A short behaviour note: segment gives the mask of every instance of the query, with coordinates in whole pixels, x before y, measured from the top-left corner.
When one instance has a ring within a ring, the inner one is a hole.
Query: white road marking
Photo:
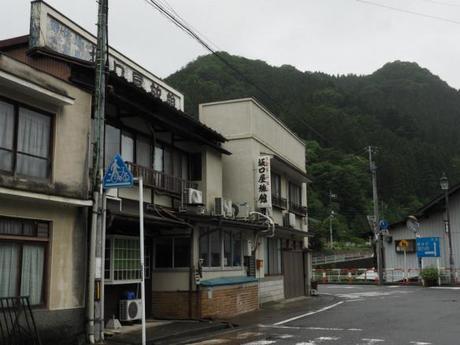
[[[275,326],[280,325],[302,318],[316,314],[333,308],[345,302],[341,301],[329,306],[328,306],[315,311],[310,312],[305,314],[300,315],[286,320],[278,322],[274,324]]]
[[[371,345],[379,342],[383,342],[386,340],[381,339],[367,338],[362,338],[361,340],[366,342],[362,344],[359,345]]]
[[[200,341],[202,342],[191,343],[187,345],[218,345],[226,343],[227,343],[231,340],[225,339],[209,339],[211,340]]]
[[[250,337],[254,337],[262,335],[262,333],[258,332],[241,332],[243,333],[239,333],[236,338],[240,340],[246,339]]]
[[[259,324],[258,327],[263,328],[287,329],[300,330],[309,330],[330,331],[349,331],[353,332],[362,331],[364,330],[357,328],[352,328],[344,329],[346,328],[326,327],[316,327],[308,326],[310,327],[293,326],[273,325],[267,325]]]
[[[423,342],[415,341],[411,341],[410,344],[419,345],[430,345],[433,343],[429,342]]]
[[[244,345],[268,345],[276,343],[276,341],[274,340],[259,340],[255,341],[243,344]]]
[[[338,337],[319,337],[314,340],[323,341],[333,341],[341,339]]]
[[[438,289],[453,290],[460,290],[460,287],[429,287],[432,289]]]
[[[284,334],[280,335],[276,335],[276,338],[283,339],[288,339],[294,337],[294,335],[288,334]]]

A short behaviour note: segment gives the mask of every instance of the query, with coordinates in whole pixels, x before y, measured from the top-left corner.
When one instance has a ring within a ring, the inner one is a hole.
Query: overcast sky
[[[458,23],[437,20],[375,6],[354,0],[168,0],[169,4],[190,24],[219,48],[233,54],[266,61],[272,65],[290,64],[303,71],[320,71],[332,74],[370,74],[387,62],[397,60],[414,61],[430,70],[456,88],[460,88],[460,0],[368,0],[379,4],[447,19]],[[201,46],[163,17],[143,0],[109,0],[109,40],[111,45],[161,77],[166,77],[200,55],[207,53]],[[0,40],[29,33],[30,2],[23,0],[2,0],[3,9],[0,13]],[[97,16],[97,0],[47,0],[49,4],[94,33]]]

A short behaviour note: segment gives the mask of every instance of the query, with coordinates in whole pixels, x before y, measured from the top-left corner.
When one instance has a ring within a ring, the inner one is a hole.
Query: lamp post
[[[446,218],[445,220],[446,230],[448,234],[449,252],[449,260],[450,276],[450,280],[451,284],[455,283],[454,266],[454,261],[452,247],[452,239],[450,223],[449,206],[449,198],[448,191],[449,187],[448,178],[444,172],[440,180],[440,188],[444,191],[446,212]]]

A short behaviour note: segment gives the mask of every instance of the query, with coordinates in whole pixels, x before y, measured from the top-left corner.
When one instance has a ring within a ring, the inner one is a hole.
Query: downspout
[[[87,325],[87,329],[88,339],[91,345],[95,343],[94,325],[94,321],[95,285],[95,268],[96,246],[97,234],[96,236],[97,228],[97,221],[98,211],[99,193],[94,191],[93,196],[93,206],[92,210],[91,231],[90,241],[89,262],[88,287]]]
[[[192,226],[191,233],[191,241],[190,260],[189,281],[189,310],[189,318],[191,319],[193,318],[193,314],[192,307],[193,309],[192,300],[193,279],[194,263],[194,232],[195,230]]]

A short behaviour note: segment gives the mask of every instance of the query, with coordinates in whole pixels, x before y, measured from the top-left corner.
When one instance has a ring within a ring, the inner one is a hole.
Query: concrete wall
[[[265,303],[279,300],[284,299],[284,283],[283,276],[276,276],[270,277],[268,276],[260,280],[259,285],[259,298],[261,304]]]
[[[48,272],[46,279],[47,288],[45,288],[46,293],[47,309],[54,310],[80,308],[85,306],[86,268],[86,213],[81,209],[34,201],[9,199],[0,197],[0,216],[37,219],[51,221],[51,230],[48,248],[47,268]]]

